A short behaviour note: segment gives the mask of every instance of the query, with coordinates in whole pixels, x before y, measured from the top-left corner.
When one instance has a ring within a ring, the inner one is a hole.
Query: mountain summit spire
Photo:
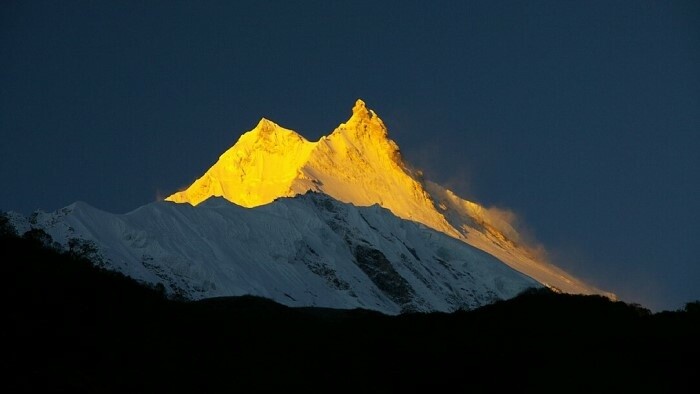
[[[357,99],[353,108],[352,109],[353,116],[364,117],[371,118],[374,114],[374,112],[367,109],[366,106],[365,102],[361,99]]]
[[[387,146],[393,151],[398,149],[393,142],[388,139],[388,134],[387,129],[383,122],[373,110],[367,108],[364,100],[358,99],[355,104],[352,110],[352,115],[347,122],[342,124],[332,133],[331,138],[337,133],[345,134],[346,139],[357,142],[364,141],[365,144],[372,141],[376,144]]]
[[[368,121],[379,121],[383,128],[383,124],[376,114],[373,110],[367,108],[365,102],[361,99],[357,99],[352,109],[352,115],[348,123],[350,123],[353,119],[357,122]]]

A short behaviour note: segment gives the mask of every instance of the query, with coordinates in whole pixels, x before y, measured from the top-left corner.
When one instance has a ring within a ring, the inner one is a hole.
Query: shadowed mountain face
[[[603,292],[572,277],[558,268],[538,259],[519,241],[520,237],[515,229],[497,213],[472,202],[463,199],[441,186],[423,179],[421,174],[402,160],[398,146],[388,136],[387,128],[374,111],[368,109],[362,100],[358,100],[352,110],[352,116],[329,135],[315,142],[308,141],[294,131],[282,127],[264,118],[254,129],[242,135],[236,144],[221,155],[218,161],[187,189],[169,196],[166,200],[180,203],[199,204],[211,197],[222,197],[243,207],[255,207],[269,203],[280,197],[289,197],[314,191],[326,194],[340,201],[360,206],[380,205],[401,218],[417,222],[485,251],[515,269],[546,285],[567,292],[589,294]]]
[[[462,392],[539,391],[545,388],[569,392],[696,392],[700,322],[697,303],[688,304],[686,311],[651,314],[644,309],[600,297],[557,294],[544,290],[534,291],[469,312],[408,314],[393,317],[365,310],[334,310],[318,308],[289,308],[261,298],[247,296],[187,302],[167,300],[158,288],[148,288],[113,271],[101,269],[83,256],[91,254],[88,247],[61,253],[52,248],[52,239],[39,230],[28,231],[22,239],[7,233],[0,227],[0,253],[5,283],[0,289],[0,298],[7,323],[2,325],[4,392],[265,392],[274,391],[335,392],[457,391]],[[365,250],[367,261],[381,261],[381,256]],[[389,286],[402,289],[388,277]]]
[[[65,248],[70,249],[90,241],[101,256],[101,265],[147,283],[162,284],[167,292],[190,299],[242,295],[262,296],[290,306],[316,306],[334,308],[366,308],[393,314],[410,311],[450,311],[470,309],[502,299],[511,298],[527,288],[540,286],[536,281],[508,267],[492,256],[467,244],[417,223],[400,219],[379,206],[359,207],[339,202],[323,194],[309,193],[251,209],[237,206],[221,198],[212,198],[197,206],[160,202],[147,205],[125,215],[113,215],[79,202],[54,213],[38,213],[26,221],[19,217],[13,218],[17,227],[26,231],[30,227],[43,229]]]

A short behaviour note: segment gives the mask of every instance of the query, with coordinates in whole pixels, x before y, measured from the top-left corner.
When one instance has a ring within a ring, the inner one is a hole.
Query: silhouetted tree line
[[[58,249],[47,233],[35,229],[18,237],[4,215],[0,215],[0,250],[2,273],[2,309],[6,324],[2,324],[4,392],[258,392],[262,391],[351,392],[499,392],[503,390],[581,392],[696,392],[699,366],[700,302],[687,303],[685,310],[653,314],[642,306],[610,301],[604,297],[557,294],[544,289],[531,289],[517,297],[472,311],[388,316],[365,310],[335,310],[319,308],[289,308],[258,297],[237,297],[188,302],[167,299],[162,289],[144,286],[120,274],[101,268],[89,259],[95,255],[94,245],[77,241],[65,251]]]

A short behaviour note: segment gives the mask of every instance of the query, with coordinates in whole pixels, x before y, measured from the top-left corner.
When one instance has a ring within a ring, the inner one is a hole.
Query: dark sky
[[[80,199],[110,212],[127,212],[189,184],[263,116],[315,140],[348,118],[355,99],[362,98],[382,117],[407,160],[459,194],[489,206],[507,207],[518,214],[525,228],[549,249],[553,261],[581,278],[647,307],[673,309],[700,297],[700,59],[700,1],[496,1],[435,2],[325,1],[126,2],[76,1],[64,2],[2,1],[0,5],[0,209],[27,213],[39,208],[49,212]]]

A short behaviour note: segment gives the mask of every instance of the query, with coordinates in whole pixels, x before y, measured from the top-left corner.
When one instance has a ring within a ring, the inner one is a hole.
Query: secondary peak
[[[258,123],[255,128],[255,130],[266,131],[270,131],[278,127],[279,126],[275,123],[269,120],[264,117],[262,117]]]
[[[308,143],[308,141],[294,131],[285,128],[263,117],[253,129],[243,135],[239,141],[246,141],[246,143],[255,144],[263,143],[267,146],[276,145],[281,145],[292,143]]]
[[[274,122],[267,119],[263,117],[258,123],[255,128],[251,130],[251,134],[256,135],[260,138],[268,138],[274,135],[282,134],[286,131],[292,131],[285,129]]]

